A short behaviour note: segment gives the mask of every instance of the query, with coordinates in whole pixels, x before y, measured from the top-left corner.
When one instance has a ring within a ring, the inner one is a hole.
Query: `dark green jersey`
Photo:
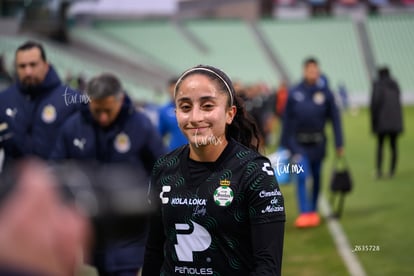
[[[234,141],[230,141],[227,146],[216,162],[196,162],[189,159],[189,146],[184,146],[174,151],[159,160],[154,167],[152,181],[152,192],[155,201],[159,203],[158,213],[159,227],[163,228],[162,242],[164,249],[163,261],[160,270],[161,275],[247,275],[255,269],[252,238],[252,227],[267,224],[271,225],[285,220],[284,202],[269,160],[256,152]],[[155,243],[151,244],[151,238],[147,249],[151,250]],[[273,235],[268,235],[269,242],[274,239]]]

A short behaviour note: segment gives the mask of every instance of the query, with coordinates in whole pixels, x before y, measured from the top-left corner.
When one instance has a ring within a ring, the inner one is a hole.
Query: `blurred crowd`
[[[377,14],[381,8],[393,7],[395,8],[414,7],[414,0],[261,0],[261,8],[263,16],[273,16],[274,11],[279,8],[288,7],[292,8],[305,6],[309,9],[309,13],[313,16],[328,16],[333,15],[334,7],[337,7],[348,10],[364,8],[368,14]]]

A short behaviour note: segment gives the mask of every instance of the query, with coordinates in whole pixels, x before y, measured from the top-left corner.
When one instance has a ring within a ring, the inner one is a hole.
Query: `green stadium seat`
[[[369,87],[368,76],[364,64],[362,55],[358,45],[357,38],[352,21],[347,19],[312,19],[314,20],[294,21],[290,20],[280,21],[264,21],[260,22],[260,27],[267,37],[275,52],[277,52],[293,81],[298,82],[302,76],[302,66],[304,59],[311,56],[316,57],[319,61],[323,72],[328,76],[332,90],[336,90],[339,84],[343,83],[351,93],[359,94],[367,92]]]
[[[96,24],[96,28],[106,35],[109,35],[134,48],[139,53],[144,53],[149,57],[167,66],[179,74],[188,68],[200,64],[209,64],[220,68],[234,78],[248,83],[262,81],[274,87],[280,78],[271,66],[248,26],[245,22],[238,20],[187,20],[184,25],[207,50],[202,51],[180,32],[180,28],[168,21],[155,21],[101,22]]]
[[[378,66],[388,65],[392,74],[399,83],[402,91],[414,94],[414,56],[413,52],[414,40],[414,18],[411,14],[407,16],[401,16],[373,17],[368,19],[367,24],[368,32],[372,43],[374,57]]]
[[[47,58],[54,67],[63,81],[69,73],[75,76],[82,74],[87,79],[101,73],[109,71],[106,68],[98,64],[88,61],[86,61],[80,57],[66,50],[64,46],[58,46],[53,43],[40,40],[45,48]],[[0,36],[0,53],[4,54],[6,58],[6,65],[9,70],[13,70],[14,55],[17,47],[32,38],[28,36]],[[135,101],[150,102],[159,102],[163,99],[158,94],[143,87],[138,85],[132,80],[120,76],[124,87]]]

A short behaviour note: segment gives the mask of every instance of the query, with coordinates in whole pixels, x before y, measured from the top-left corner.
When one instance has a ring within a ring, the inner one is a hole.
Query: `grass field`
[[[414,198],[414,164],[411,159],[414,154],[414,106],[404,108],[405,131],[399,140],[399,160],[397,172],[394,178],[378,180],[374,179],[374,163],[376,140],[370,131],[369,114],[366,109],[362,109],[357,112],[347,112],[343,114],[344,131],[346,144],[345,153],[352,172],[354,183],[354,190],[346,197],[344,212],[340,222],[348,238],[352,248],[356,246],[378,246],[380,251],[361,251],[356,253],[368,275],[414,275]],[[297,212],[294,184],[280,186],[285,197],[287,217],[283,269],[283,276],[349,275],[336,249],[325,223],[314,229],[298,230],[293,225]],[[329,179],[333,155],[333,147],[331,143],[328,156],[324,163],[323,188],[325,196],[329,198]],[[389,152],[387,149],[384,158],[384,169],[388,168]]]

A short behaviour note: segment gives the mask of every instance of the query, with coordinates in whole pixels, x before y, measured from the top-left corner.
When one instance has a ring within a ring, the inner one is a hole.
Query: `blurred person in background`
[[[326,74],[322,72],[320,72],[319,75],[319,77],[317,81],[316,80],[316,85],[320,88],[325,88],[330,89],[330,83],[328,78]]]
[[[145,115],[137,110],[129,97],[124,91],[118,77],[107,73],[94,77],[88,82],[86,92],[90,100],[89,104],[69,119],[63,126],[54,149],[51,155],[51,159],[57,161],[72,160],[96,162],[100,164],[119,164],[131,167],[144,173],[147,180],[136,184],[148,188],[150,173],[155,162],[165,151],[162,140],[156,129]],[[118,237],[111,239],[104,238],[96,242],[93,254],[93,264],[97,269],[100,275],[136,275],[143,264],[144,251],[147,232],[147,221],[144,216],[141,223],[137,224],[137,229],[128,229],[136,233],[133,238]]]
[[[5,155],[5,165],[11,164],[15,160],[31,155],[46,159],[49,157],[52,147],[55,142],[59,129],[69,116],[80,109],[79,93],[62,83],[53,66],[47,62],[45,50],[41,44],[33,41],[28,41],[18,47],[15,53],[15,66],[17,75],[17,79],[15,83],[4,91],[0,93],[0,147],[4,149]]]
[[[187,144],[187,140],[179,128],[176,117],[175,104],[173,98],[174,94],[175,84],[178,78],[171,78],[168,83],[168,92],[170,97],[170,101],[159,109],[159,119],[158,128],[161,135],[164,139],[168,139],[168,150],[170,151],[175,149],[185,144]]]
[[[285,218],[284,201],[269,160],[258,152],[259,146],[259,135],[256,125],[244,108],[240,98],[236,96],[231,80],[224,72],[212,66],[200,65],[185,71],[177,82],[174,96],[178,124],[188,140],[187,144],[169,153],[158,161],[154,167],[151,183],[151,202],[158,207],[151,220],[151,227],[145,255],[143,276],[179,275],[281,275]]]
[[[12,167],[8,167],[7,176],[2,175],[0,186],[0,275],[21,276],[62,275],[76,275],[89,251],[91,229],[89,221],[80,209],[62,200],[58,191],[58,183],[47,166],[39,160],[22,159]]]
[[[382,167],[383,159],[383,147],[385,139],[389,139],[391,152],[391,158],[390,167],[388,173],[388,177],[393,177],[396,170],[398,154],[397,145],[397,138],[403,131],[403,119],[400,88],[397,82],[391,77],[389,68],[384,67],[378,69],[378,79],[373,82],[372,93],[370,103],[371,126],[373,132],[377,137],[376,166],[376,177],[380,179],[383,175]]]
[[[275,93],[271,93],[270,89],[265,85],[261,83],[254,83],[254,84],[246,86],[243,89],[239,90],[239,94],[245,102],[246,111],[253,117],[259,129],[261,141],[260,140],[261,146],[267,146],[270,144],[273,127],[273,124],[275,120]]]
[[[317,60],[313,58],[305,59],[303,67],[304,78],[300,83],[292,88],[289,93],[287,103],[283,117],[283,128],[282,132],[281,145],[289,149],[293,157],[292,161],[302,163],[304,167],[307,171],[297,177],[297,194],[300,214],[295,223],[297,228],[313,227],[320,224],[320,218],[317,212],[317,206],[320,189],[322,162],[325,156],[326,148],[326,144],[325,125],[329,119],[332,123],[335,139],[336,154],[339,156],[343,155],[343,140],[340,114],[333,94],[329,89],[327,85],[320,86],[317,81],[320,80],[320,70]],[[307,175],[312,175],[312,192],[307,191],[306,182]]]
[[[85,92],[87,82],[86,79],[85,75],[81,73],[77,74],[77,76],[74,76],[71,71],[67,71],[66,74],[64,81],[65,83],[66,84],[71,87],[76,89],[81,92]]]
[[[283,80],[282,81],[279,85],[276,92],[276,114],[278,117],[282,117],[283,114],[285,109],[288,97],[288,86],[287,81]]]
[[[276,148],[280,148],[280,140],[282,125],[281,123],[286,105],[288,96],[288,86],[287,81],[283,80],[282,80],[276,89],[274,96],[269,99],[272,103],[274,106],[274,118],[272,128],[272,134],[275,135],[274,143],[276,147]]]
[[[5,62],[4,54],[1,54],[0,57],[0,91],[4,90],[6,88],[12,84],[13,80],[12,76],[9,73],[6,67]]]
[[[341,104],[341,108],[345,111],[349,109],[350,103],[348,92],[348,91],[344,83],[342,83],[338,85],[338,93]]]

